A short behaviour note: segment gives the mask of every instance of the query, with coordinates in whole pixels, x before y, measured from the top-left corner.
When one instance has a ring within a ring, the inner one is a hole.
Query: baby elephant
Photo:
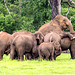
[[[57,55],[59,54],[56,54],[60,52],[61,55],[61,49],[61,48],[59,43],[55,42],[44,42],[40,44],[38,50],[40,60],[43,59],[49,60],[53,60],[56,59],[56,55]],[[55,56],[54,57],[54,55],[55,55]]]

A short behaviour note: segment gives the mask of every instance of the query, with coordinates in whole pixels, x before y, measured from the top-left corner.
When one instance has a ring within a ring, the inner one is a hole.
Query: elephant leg
[[[51,52],[51,60],[54,60],[54,52]],[[55,58],[56,60],[56,56],[55,54]]]
[[[71,49],[70,50],[71,59],[75,59],[75,50]]]
[[[38,59],[40,62],[43,58],[42,54],[39,50],[39,59]]]
[[[49,60],[49,55],[47,55],[45,59],[48,60]]]
[[[28,60],[28,54],[26,52],[25,56],[25,60]]]
[[[24,60],[24,56],[22,55],[20,55],[20,61],[23,61]]]
[[[40,55],[38,60],[41,61],[42,61],[43,57],[44,56]]]
[[[3,55],[4,53],[1,49],[0,54],[0,60],[4,59],[3,58]]]
[[[56,55],[54,51],[54,60],[56,60]]]
[[[75,59],[75,39],[73,39],[71,43],[70,53],[71,55],[71,59]]]
[[[49,60],[50,54],[51,53],[47,52],[46,57],[46,58],[44,59]]]
[[[0,60],[4,59],[3,58],[3,54],[0,53],[1,55],[0,56]]]
[[[25,56],[25,60],[27,60],[28,59],[26,54]]]
[[[16,49],[14,45],[11,45],[10,48],[11,48],[10,53],[10,58],[11,60],[15,59]]]
[[[31,54],[30,53],[26,53],[25,56],[25,60],[28,60],[26,59],[31,60]]]
[[[10,58],[11,60],[16,59],[14,57],[15,53],[14,49],[13,51],[12,49],[10,53]]]

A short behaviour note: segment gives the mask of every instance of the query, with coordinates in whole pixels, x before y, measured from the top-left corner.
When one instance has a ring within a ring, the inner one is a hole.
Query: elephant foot
[[[71,57],[71,59],[75,59],[75,57]]]
[[[1,57],[0,62],[2,59]]]

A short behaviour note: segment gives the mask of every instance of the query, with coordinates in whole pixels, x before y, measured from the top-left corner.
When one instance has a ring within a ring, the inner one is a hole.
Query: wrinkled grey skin
[[[60,44],[57,44],[53,42],[44,42],[40,44],[38,50],[40,60],[43,59],[49,60],[53,60],[57,58],[55,57],[54,56],[54,52],[56,54],[57,51],[60,51]]]
[[[14,38],[11,48],[12,49],[10,55],[10,59],[14,59],[15,51],[17,52],[18,56],[18,58],[19,56],[21,61],[24,60],[24,54],[27,53],[31,53],[31,52],[36,50],[36,45],[37,47],[36,42],[33,36],[31,35],[25,35],[21,34],[19,35],[18,35]]]
[[[12,48],[10,59],[11,58],[12,59],[17,58],[22,58],[19,60],[23,60],[23,55],[25,54],[26,61],[28,58],[29,60],[34,59],[37,57],[38,57],[37,45],[38,45],[42,42],[44,37],[43,37],[41,33],[39,32],[35,33],[37,32],[33,33],[31,33],[27,31],[19,31],[13,34],[15,36],[13,42],[11,49]],[[37,34],[38,37],[36,37]],[[15,47],[14,45],[15,43]],[[16,48],[16,52],[15,50]],[[38,40],[39,40],[39,41],[38,42]],[[24,45],[25,45],[25,46],[24,47]],[[20,46],[21,46],[21,47],[20,48]],[[29,52],[29,50],[30,50],[30,51]],[[21,57],[20,56],[21,54]],[[29,55],[29,56],[28,57],[28,55]]]
[[[60,43],[61,42],[61,38],[60,35],[54,32],[53,32],[46,34],[44,37],[44,41],[47,42],[55,42],[56,41]]]
[[[53,32],[46,34],[44,37],[44,41],[47,42],[53,42],[57,41],[57,42],[61,43],[61,38],[63,38],[67,37],[71,39],[73,39],[73,35],[67,32],[63,32],[63,34],[60,34],[60,35],[55,32]]]
[[[32,55],[30,53],[26,53],[25,56],[25,60],[31,60],[32,59]]]
[[[57,41],[57,43],[58,41],[61,46],[61,49],[63,50],[67,49],[66,50],[70,48],[71,42],[72,39],[73,41],[73,35],[67,32],[62,32],[64,33],[60,35],[54,32],[53,32],[46,34],[44,38],[44,41],[53,42]],[[57,56],[61,55],[60,54],[60,52],[55,53],[59,55],[55,55]],[[66,38],[67,38],[67,39],[66,40]]]
[[[8,55],[10,52],[10,47],[13,39],[12,35],[7,33],[8,32],[0,32],[0,60],[4,59],[3,58],[4,53],[5,54]]]
[[[75,38],[71,40],[68,38],[65,38],[61,39],[61,45],[62,51],[69,49],[70,50],[71,58],[71,59],[75,59]],[[75,35],[75,34],[73,34],[73,38]]]
[[[54,32],[53,32],[46,34],[44,37],[44,41],[47,42],[58,42],[56,43],[61,44],[61,36],[58,34]],[[58,51],[57,49],[57,51],[54,55],[54,59],[56,60],[56,57],[60,55],[61,54],[61,50]]]

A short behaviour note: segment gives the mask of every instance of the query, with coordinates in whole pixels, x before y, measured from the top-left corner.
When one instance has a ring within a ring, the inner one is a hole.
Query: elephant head
[[[59,42],[55,41],[53,43],[56,50],[60,50],[61,47]]]
[[[62,30],[66,29],[70,28],[69,29],[71,33],[75,33],[73,29],[72,23],[71,23],[67,17],[61,15],[57,15],[54,19],[54,21],[56,21],[60,26]]]
[[[61,44],[60,46],[59,42],[55,41],[57,42],[53,42],[55,50],[54,60],[55,59],[56,61],[56,57],[60,55],[62,50],[61,48]]]
[[[34,33],[34,37],[35,36],[37,43],[37,45],[40,45],[44,40],[44,36],[41,32],[37,31]]]

